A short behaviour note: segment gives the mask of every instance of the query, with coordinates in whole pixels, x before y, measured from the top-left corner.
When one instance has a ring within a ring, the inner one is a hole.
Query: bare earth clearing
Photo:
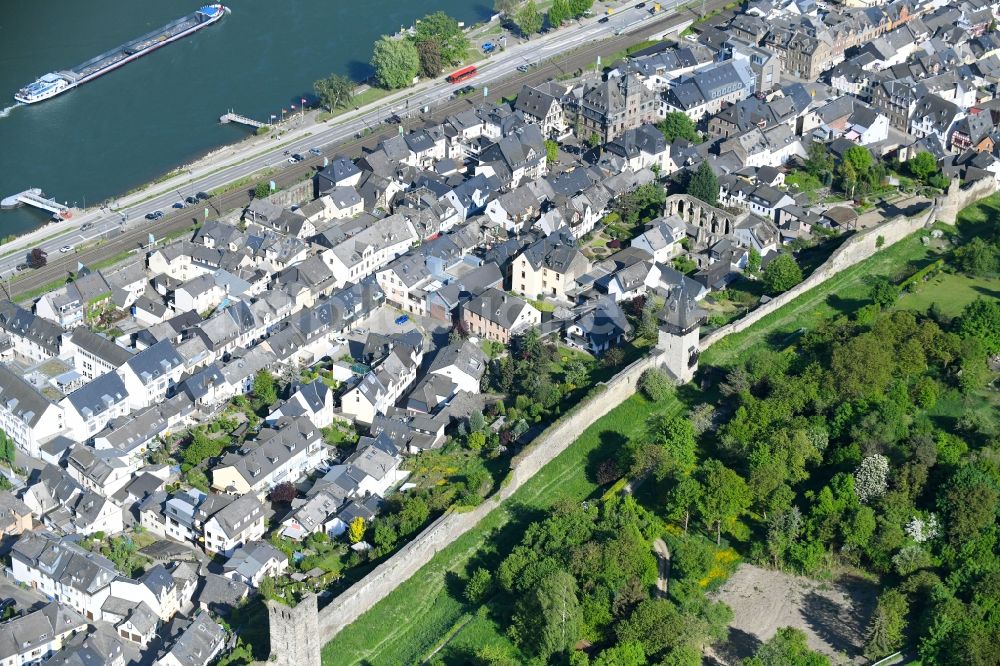
[[[732,608],[735,618],[730,627],[729,642],[715,647],[715,656],[721,663],[731,663],[738,659],[750,656],[760,642],[770,639],[779,628],[786,626],[798,627],[807,634],[809,647],[827,654],[835,664],[864,662],[860,652],[869,618],[874,609],[877,588],[874,583],[854,576],[843,576],[834,582],[823,582],[745,564],[715,593],[715,598],[724,602]]]

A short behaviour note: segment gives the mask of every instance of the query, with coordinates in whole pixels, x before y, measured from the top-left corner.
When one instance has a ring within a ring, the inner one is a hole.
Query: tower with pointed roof
[[[708,314],[697,305],[694,298],[683,285],[672,290],[659,314],[659,331],[657,347],[661,350],[661,361],[663,366],[682,384],[692,380],[697,369],[698,361],[700,327]]]

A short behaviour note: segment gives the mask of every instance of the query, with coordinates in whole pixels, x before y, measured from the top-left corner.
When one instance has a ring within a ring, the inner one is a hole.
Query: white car
[[[73,246],[69,245],[66,245],[60,248],[60,252],[65,253],[71,252],[73,250]]]

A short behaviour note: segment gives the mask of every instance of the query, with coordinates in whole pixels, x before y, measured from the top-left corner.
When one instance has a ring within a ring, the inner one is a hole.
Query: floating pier
[[[19,207],[23,205],[28,205],[59,215],[60,217],[67,218],[71,217],[71,212],[67,206],[51,199],[45,197],[43,191],[39,188],[32,188],[16,194],[6,197],[0,201],[0,208],[5,209],[10,209]]]
[[[220,123],[226,124],[227,123],[234,122],[252,127],[256,129],[269,126],[268,123],[261,122],[234,112],[231,110],[219,117]]]

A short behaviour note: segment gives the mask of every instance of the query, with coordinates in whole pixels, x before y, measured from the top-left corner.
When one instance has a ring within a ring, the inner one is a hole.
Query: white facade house
[[[102,605],[110,596],[110,583],[120,575],[111,562],[98,554],[92,553],[71,542],[65,541],[46,531],[26,532],[13,547],[11,554],[13,578],[31,588],[65,603],[89,620],[102,619]]]
[[[376,415],[383,414],[398,401],[400,397],[415,380],[422,354],[402,347],[396,347],[380,365],[367,373],[356,386],[345,393],[341,399],[341,411],[347,416],[360,423],[369,424],[373,422]]]
[[[142,409],[161,402],[165,399],[168,390],[176,384],[185,370],[185,362],[169,340],[161,340],[130,358],[118,371],[129,397],[130,409]]]
[[[680,252],[681,242],[686,236],[686,224],[674,215],[651,221],[649,229],[630,241],[631,247],[642,249],[650,253],[655,263],[666,263]]]
[[[251,541],[262,539],[266,532],[264,507],[253,493],[234,498],[228,495],[210,495],[199,508],[196,517],[202,528],[203,549],[211,555],[218,553],[230,556],[242,545]]]
[[[129,396],[121,377],[116,373],[110,372],[100,376],[68,395],[59,403],[64,413],[65,435],[77,441],[86,441],[105,428],[110,420],[129,414]]]
[[[39,447],[41,443],[50,439],[64,430],[64,419],[63,408],[52,402],[19,375],[13,372],[5,365],[0,364],[0,427],[15,443],[22,451],[34,457],[39,457]]]
[[[404,254],[419,238],[411,222],[401,215],[394,215],[378,221],[334,247],[321,252],[324,261],[333,273],[338,288],[348,283],[355,283],[377,271],[394,259]]]
[[[61,649],[66,641],[76,633],[87,629],[87,621],[72,608],[60,602],[50,602],[43,607],[0,624],[0,666],[21,666],[39,663],[46,660]]]

